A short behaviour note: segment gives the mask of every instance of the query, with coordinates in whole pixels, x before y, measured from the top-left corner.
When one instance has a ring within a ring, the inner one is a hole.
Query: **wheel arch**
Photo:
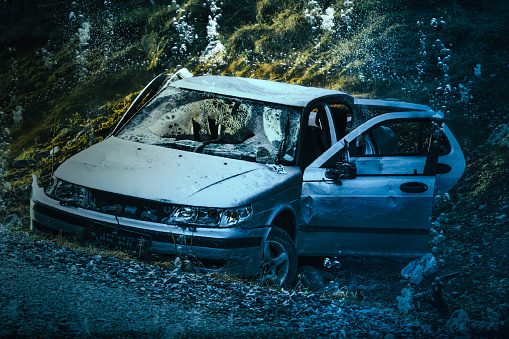
[[[270,225],[281,229],[285,231],[290,237],[295,242],[296,228],[296,221],[295,212],[289,208],[285,208],[280,210],[275,213],[271,219]]]

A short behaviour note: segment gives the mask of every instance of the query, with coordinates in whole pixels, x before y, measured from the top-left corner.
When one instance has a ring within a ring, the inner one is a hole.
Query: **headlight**
[[[59,179],[55,179],[53,183],[49,186],[47,190],[47,194],[51,197],[64,203],[70,204],[71,205],[83,207],[87,198],[87,188],[67,182]]]
[[[222,222],[222,227],[232,227],[245,222],[248,221],[251,216],[252,212],[252,208],[249,206],[245,207],[234,209],[227,209],[223,215]]]
[[[170,217],[164,219],[163,222],[169,224],[183,224],[195,226],[216,227],[233,227],[245,222],[249,219],[252,213],[252,210],[250,206],[233,209],[223,209],[199,207],[187,206],[177,206],[174,210]]]
[[[170,217],[166,219],[166,223],[176,223],[180,224],[183,223],[188,224],[193,223],[196,221],[198,213],[198,208],[196,207],[180,206],[182,207],[176,207]]]

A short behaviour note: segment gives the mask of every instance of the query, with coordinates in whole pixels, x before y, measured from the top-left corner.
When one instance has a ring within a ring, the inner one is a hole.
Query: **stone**
[[[60,153],[61,148],[59,146],[55,146],[50,152],[50,156],[55,156],[59,151]]]
[[[436,259],[432,253],[426,253],[418,259],[413,261],[406,266],[401,272],[402,278],[407,279],[410,283],[418,285],[424,278],[432,275],[438,272],[438,265]]]
[[[316,290],[325,285],[323,277],[320,271],[310,266],[304,266],[299,268],[298,272],[299,278],[303,286],[311,290]]]
[[[509,148],[509,125],[507,124],[502,124],[498,126],[497,126],[488,139],[487,141],[488,145],[505,147]]]
[[[335,282],[331,281],[329,283],[323,286],[317,290],[317,293],[322,294],[338,294],[341,292],[339,286],[337,286]]]
[[[67,128],[67,127],[62,129],[57,136],[57,138],[66,138],[72,135],[74,135],[81,131],[82,129],[81,127],[77,126],[72,126],[74,127]]]
[[[77,143],[78,141],[77,139],[73,139],[69,141],[68,141],[66,145],[69,146],[71,146]]]
[[[38,161],[34,159],[22,159],[18,160],[15,160],[12,165],[13,168],[21,169],[29,167],[33,165],[33,166],[37,166],[38,165]]]
[[[35,154],[35,158],[40,159],[46,158],[50,156],[50,151],[48,150],[44,150],[42,151],[41,151]]]

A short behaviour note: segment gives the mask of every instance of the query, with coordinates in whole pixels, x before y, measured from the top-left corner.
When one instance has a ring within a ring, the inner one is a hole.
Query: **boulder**
[[[427,253],[422,256],[418,259],[413,261],[406,266],[401,272],[402,278],[407,279],[410,283],[418,285],[424,278],[432,275],[438,272],[438,265],[436,259],[433,254]]]
[[[34,159],[19,159],[21,160],[16,160],[12,163],[12,167],[15,168],[19,169],[26,168],[32,165],[37,166],[39,162]]]
[[[497,126],[490,136],[487,141],[488,144],[493,146],[497,146],[509,148],[509,125],[507,124],[502,124],[498,126]]]
[[[320,288],[325,285],[324,279],[322,273],[318,270],[310,266],[304,266],[299,268],[298,273],[299,279],[303,286],[311,290],[316,290]]]

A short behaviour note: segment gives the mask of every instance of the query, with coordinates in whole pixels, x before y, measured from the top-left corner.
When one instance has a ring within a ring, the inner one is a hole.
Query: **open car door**
[[[366,122],[337,143],[304,170],[301,200],[301,217],[297,240],[298,255],[319,256],[323,255],[402,256],[413,257],[427,252],[427,247],[439,149],[442,119],[416,115],[409,120],[408,112],[381,115]]]

